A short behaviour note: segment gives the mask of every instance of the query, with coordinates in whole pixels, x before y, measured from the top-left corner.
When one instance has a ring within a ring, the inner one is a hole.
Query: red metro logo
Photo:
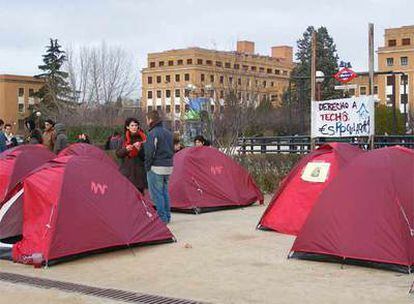
[[[337,80],[342,83],[347,83],[357,77],[357,74],[353,71],[350,69],[346,67],[344,67],[335,74],[334,77]]]
[[[93,181],[91,181],[91,185],[90,186],[91,192],[92,192],[96,195],[100,194],[101,195],[105,195],[106,191],[108,188],[108,186],[104,184],[96,183]]]

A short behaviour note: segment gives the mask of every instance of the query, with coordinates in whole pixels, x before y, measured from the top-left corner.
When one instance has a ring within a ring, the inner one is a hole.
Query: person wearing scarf
[[[124,127],[124,136],[120,148],[117,149],[116,154],[119,159],[121,159],[120,172],[130,180],[138,190],[142,193],[148,188],[147,184],[146,173],[144,165],[145,159],[145,155],[142,147],[147,138],[144,132],[139,125],[139,121],[135,118],[127,118]]]

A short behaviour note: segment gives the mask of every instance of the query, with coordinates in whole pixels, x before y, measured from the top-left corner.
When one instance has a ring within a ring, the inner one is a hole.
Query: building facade
[[[30,115],[35,106],[40,101],[34,95],[43,85],[43,81],[29,76],[7,75],[0,75],[0,118],[6,123],[10,123],[13,128],[13,132],[24,132],[24,119]]]
[[[211,98],[211,111],[219,111],[217,107],[225,104],[226,95],[230,92],[236,94],[237,98],[256,103],[263,100],[269,100],[275,105],[280,104],[282,95],[288,85],[291,71],[293,67],[293,61],[292,46],[276,46],[271,48],[271,56],[255,55],[254,42],[246,41],[237,41],[237,51],[232,52],[211,50],[196,47],[148,54],[148,66],[142,70],[142,91],[141,106],[143,110],[149,111],[154,109],[162,111],[171,117],[179,118],[188,108],[188,98],[195,97],[204,97]]]
[[[388,106],[392,106],[394,98],[393,92],[395,91],[395,103],[402,113],[408,113],[410,109],[414,109],[414,26],[401,26],[403,27],[386,29],[384,36],[384,45],[378,48],[377,52],[378,58],[378,68],[374,80],[374,92],[379,102]],[[360,96],[369,94],[368,81],[368,76],[365,72],[363,75],[356,78],[350,83],[356,87],[350,90],[350,95]]]

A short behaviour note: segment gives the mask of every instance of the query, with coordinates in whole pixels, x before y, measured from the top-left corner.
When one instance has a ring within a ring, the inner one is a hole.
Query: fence
[[[238,151],[240,154],[253,153],[259,153],[263,154],[268,153],[295,153],[302,154],[310,152],[311,148],[311,140],[309,136],[279,136],[277,137],[242,137],[238,139]],[[374,141],[374,148],[378,148],[398,145],[409,148],[414,149],[414,136],[388,135],[390,136],[375,136]],[[315,143],[316,147],[328,142],[344,142],[356,145],[365,150],[369,149],[369,142],[368,137],[344,137],[342,138],[316,138]]]

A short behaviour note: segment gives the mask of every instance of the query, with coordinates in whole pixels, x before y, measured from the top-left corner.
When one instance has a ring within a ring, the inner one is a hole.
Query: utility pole
[[[311,60],[311,78],[310,76],[311,82],[311,99],[310,97],[311,103],[311,125],[312,123],[312,119],[313,115],[312,110],[312,106],[316,99],[316,54],[317,40],[317,36],[316,31],[312,31],[312,38],[311,49],[312,53]],[[313,134],[311,134],[311,150],[313,151],[315,148],[315,138],[312,137]]]
[[[396,74],[395,74],[391,77],[393,77],[392,96],[392,101],[393,119],[393,134],[397,134],[397,120],[396,103]]]
[[[373,23],[369,23],[368,34],[368,48],[369,52],[368,56],[369,60],[369,94],[371,97],[374,93],[374,25]],[[375,134],[369,137],[369,145],[371,150],[374,149],[374,140]],[[375,127],[375,121],[372,122],[374,129]],[[375,112],[375,108],[374,106],[374,110]]]

